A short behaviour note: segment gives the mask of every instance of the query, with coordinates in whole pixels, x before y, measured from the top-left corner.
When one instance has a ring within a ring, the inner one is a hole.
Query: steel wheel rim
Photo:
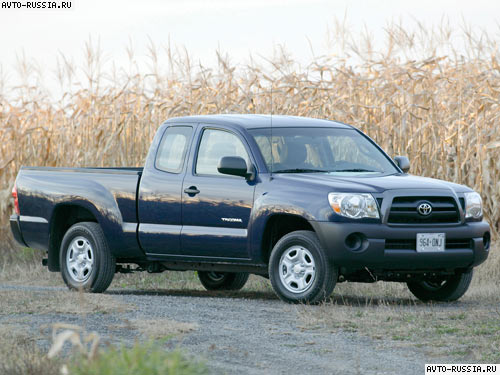
[[[75,281],[79,283],[82,283],[88,280],[92,272],[94,264],[94,252],[89,240],[81,235],[73,239],[68,247],[66,255],[66,268],[70,277]]]
[[[446,281],[447,280],[443,280],[435,282],[431,281],[423,281],[422,283],[425,288],[431,291],[435,291],[439,290],[445,285]]]
[[[218,282],[223,280],[225,276],[223,273],[218,273],[213,271],[209,271],[207,274],[210,279],[215,282]]]
[[[296,294],[305,292],[311,287],[314,282],[316,276],[315,261],[310,251],[302,246],[295,245],[285,250],[281,257],[279,264],[279,274],[282,285],[290,292]]]

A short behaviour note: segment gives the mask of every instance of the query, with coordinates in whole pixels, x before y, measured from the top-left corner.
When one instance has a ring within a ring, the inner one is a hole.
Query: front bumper
[[[490,236],[490,229],[487,222],[470,222],[454,226],[390,226],[386,224],[368,224],[329,222],[311,222],[311,223],[329,257],[337,266],[353,269],[362,269],[366,268],[384,270],[432,270],[466,268],[477,266],[487,259],[489,252],[489,241],[483,241]],[[416,240],[416,233],[445,233],[448,240],[468,239],[470,245],[459,248],[453,248],[447,249],[443,252],[425,253],[417,253],[415,249],[395,249],[386,247],[386,240]],[[353,235],[362,238],[361,244],[349,240]]]
[[[10,217],[10,225],[13,236],[17,243],[24,247],[28,247],[24,241],[20,228],[19,217],[19,215],[15,214],[11,216]]]

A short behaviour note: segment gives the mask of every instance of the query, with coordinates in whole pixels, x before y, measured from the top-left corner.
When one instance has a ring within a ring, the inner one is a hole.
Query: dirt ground
[[[20,272],[4,272],[0,279],[0,334],[4,345],[28,339],[35,343],[41,354],[47,352],[51,342],[51,326],[56,323],[74,324],[89,332],[96,332],[101,339],[101,345],[108,343],[132,344],[137,340],[153,339],[166,348],[179,348],[192,356],[205,361],[213,373],[239,373],[260,374],[277,373],[402,374],[422,374],[425,363],[464,362],[500,362],[500,309],[499,286],[494,283],[487,284],[481,278],[461,300],[455,303],[425,304],[414,299],[404,285],[391,283],[361,284],[339,284],[329,302],[316,306],[285,304],[276,298],[267,280],[252,276],[246,287],[239,292],[217,293],[204,291],[193,272],[180,273],[117,275],[110,289],[105,294],[95,295],[67,291],[58,274],[49,274],[42,267],[34,266],[28,272],[34,279],[14,276]]]

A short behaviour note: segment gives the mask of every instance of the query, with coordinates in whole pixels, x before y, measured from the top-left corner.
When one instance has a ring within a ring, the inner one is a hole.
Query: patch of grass
[[[47,268],[41,265],[41,260],[34,256],[33,258],[22,261],[5,261],[0,264],[0,282],[3,283],[13,285],[38,286],[65,286],[60,273],[49,272]],[[34,255],[39,250],[32,250]],[[21,250],[23,253],[25,250]]]
[[[88,294],[71,291],[49,290],[36,291],[16,290],[0,290],[0,315],[6,315],[23,313],[24,314],[44,314],[48,313],[57,314],[71,314],[104,313],[121,312],[129,310],[133,308],[130,304],[126,304],[121,302],[112,296],[103,294]]]
[[[18,258],[21,262],[31,262],[39,260],[41,257],[41,252],[37,250],[30,248],[24,247],[20,249],[17,254]]]
[[[0,335],[1,339],[0,352],[0,374],[5,375],[53,375],[59,373],[60,363],[58,360],[48,360],[45,353],[41,352],[36,343],[36,339],[37,335],[34,335],[28,327],[15,324],[6,324],[2,322],[0,326]]]
[[[112,284],[110,288],[117,288],[143,290],[174,289],[181,289],[204,290],[198,279],[196,272],[192,271],[180,272],[170,271],[166,271],[162,273],[152,274],[145,272],[140,272],[128,274],[116,274]]]
[[[31,327],[20,325],[15,322],[6,323],[2,322],[0,329],[1,344],[0,349],[0,375],[55,375],[61,373],[95,375],[118,374],[122,375],[163,374],[189,375],[206,373],[206,366],[201,362],[189,358],[179,350],[168,351],[163,348],[163,341],[148,341],[144,343],[137,343],[131,347],[119,346],[121,347],[110,346],[103,350],[97,351],[96,355],[91,358],[87,355],[75,352],[61,357],[48,358],[46,353],[40,350],[35,342],[44,335],[34,333]],[[65,369],[69,372],[61,371]]]
[[[419,347],[429,355],[449,357],[453,360],[469,360],[494,363],[498,363],[500,359],[500,312],[497,299],[485,297],[493,287],[492,285],[476,284],[458,303],[424,304],[414,299],[403,285],[381,283],[378,290],[380,297],[376,297],[376,285],[344,285],[336,291],[342,295],[335,294],[331,302],[318,306],[298,306],[299,316],[307,329],[317,329],[318,325],[331,331],[339,330],[358,333],[377,340],[383,339],[397,341],[398,345]],[[346,296],[345,291],[351,292]]]
[[[85,357],[80,357],[73,360],[68,367],[70,374],[79,375],[112,375],[116,374],[125,375],[166,375],[170,374],[181,375],[205,374],[207,371],[206,366],[201,362],[195,361],[187,357],[178,350],[168,352],[161,348],[158,342],[150,341],[151,342],[141,344],[137,343],[131,348],[123,346],[117,348],[112,346],[102,352],[94,359],[89,359]]]

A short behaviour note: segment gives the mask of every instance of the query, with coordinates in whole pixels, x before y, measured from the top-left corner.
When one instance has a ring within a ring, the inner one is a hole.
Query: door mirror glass
[[[405,173],[407,173],[408,172],[410,168],[410,164],[409,159],[405,156],[396,156],[394,159],[397,164],[401,170]]]
[[[220,159],[217,169],[219,173],[224,174],[244,177],[248,177],[249,173],[246,161],[242,157],[236,156],[225,156]]]

